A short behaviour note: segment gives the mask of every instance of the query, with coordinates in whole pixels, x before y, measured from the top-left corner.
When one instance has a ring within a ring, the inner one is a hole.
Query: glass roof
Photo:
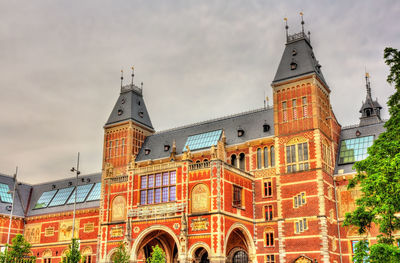
[[[6,184],[0,183],[0,198],[2,202],[7,203],[12,203],[12,196],[9,192],[8,194],[9,190],[10,190],[8,185]]]
[[[85,184],[87,185],[82,185],[78,186],[76,201],[77,203],[81,203],[84,202],[88,194],[92,188],[94,184]],[[67,203],[68,204],[73,204],[75,200],[75,190],[74,190]]]
[[[43,192],[41,196],[37,202],[34,208],[34,209],[39,208],[43,208],[47,207],[49,203],[52,199],[57,191],[58,190],[53,190],[51,191]]]
[[[199,134],[190,136],[187,139],[185,146],[184,146],[182,152],[186,151],[186,146],[188,146],[191,151],[194,150],[200,149],[207,148],[211,147],[213,145],[217,145],[217,143],[221,136],[222,132],[222,130],[215,130],[217,131],[213,131]]]
[[[96,183],[93,188],[89,195],[90,196],[88,196],[86,201],[91,201],[98,200],[100,199],[101,189],[101,183]]]
[[[341,141],[340,151],[339,156],[339,164],[353,163],[364,159],[368,156],[367,152],[367,148],[371,146],[373,143],[373,136],[365,136],[367,137],[362,137],[344,140]]]
[[[64,205],[71,194],[75,187],[69,187],[67,188],[59,189],[57,193],[51,202],[48,206],[49,207],[57,206],[62,205]]]

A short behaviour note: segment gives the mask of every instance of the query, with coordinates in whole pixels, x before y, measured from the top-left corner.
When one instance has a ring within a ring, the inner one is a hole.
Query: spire
[[[366,99],[361,108],[359,112],[361,113],[360,121],[360,125],[362,126],[364,125],[368,125],[376,123],[381,122],[380,109],[381,111],[382,107],[378,102],[376,99],[375,102],[372,98],[372,94],[370,82],[370,77],[368,72],[365,73],[366,91]]]
[[[123,86],[123,69],[121,69],[121,78],[120,76],[121,82],[121,89]]]
[[[306,75],[315,74],[327,87],[327,85],[321,70],[321,66],[317,60],[314,54],[309,37],[310,36],[309,32],[307,37],[307,34],[304,27],[304,23],[303,12],[300,13],[301,19],[301,31],[297,33],[291,34],[288,33],[287,18],[284,19],[287,38],[286,46],[281,59],[278,69],[274,78],[273,83],[291,79]]]
[[[131,78],[131,85],[133,85],[134,73],[134,66],[132,66],[131,69],[132,69]]]

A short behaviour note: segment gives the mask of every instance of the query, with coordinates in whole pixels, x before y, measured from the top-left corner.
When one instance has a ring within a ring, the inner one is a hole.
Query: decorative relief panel
[[[54,234],[54,227],[47,227],[49,228],[45,228],[45,236],[47,237],[55,235]]]
[[[200,217],[192,219],[191,226],[191,230],[194,231],[201,231],[208,230],[209,224],[209,222],[207,218]]]
[[[209,192],[208,187],[204,184],[198,184],[193,188],[192,193],[191,203],[192,213],[205,212],[209,211]]]
[[[94,231],[94,223],[88,223],[84,224],[84,233],[89,233]]]
[[[30,244],[40,243],[41,225],[42,224],[35,224],[33,225],[28,225],[25,227],[25,231],[24,236],[25,234],[25,238]]]
[[[112,227],[110,231],[110,236],[111,238],[116,237],[122,237],[123,235],[123,227],[121,226],[114,226],[116,227]]]
[[[69,221],[64,221],[60,222],[59,237],[59,241],[70,241],[72,237],[72,230],[73,220],[67,220]],[[75,234],[75,238],[79,236],[79,220],[75,220],[75,226],[74,230]]]
[[[126,216],[126,201],[124,197],[122,196],[118,196],[113,199],[112,206],[111,221],[117,221],[124,220]]]

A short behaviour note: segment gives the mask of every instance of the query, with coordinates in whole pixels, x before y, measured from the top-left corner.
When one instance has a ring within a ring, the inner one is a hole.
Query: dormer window
[[[292,51],[292,56],[296,56],[297,55],[297,51],[298,50],[294,49]]]
[[[138,113],[139,117],[143,118],[144,114],[145,113],[141,111]]]
[[[240,127],[237,131],[238,135],[238,137],[242,137],[244,135],[245,131],[241,128]]]
[[[145,155],[149,155],[151,151],[150,149],[146,148],[145,151]]]
[[[122,115],[123,114],[123,110],[122,109],[118,109],[118,116]]]
[[[169,151],[170,147],[170,145],[165,144],[164,147],[164,151],[167,152]]]
[[[290,69],[292,70],[296,70],[297,68],[297,63],[293,62],[290,64]]]
[[[266,124],[263,125],[263,130],[264,132],[268,132],[270,129],[270,125]]]

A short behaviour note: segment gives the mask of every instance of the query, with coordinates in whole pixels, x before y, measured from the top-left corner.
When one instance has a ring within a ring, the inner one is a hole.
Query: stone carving
[[[122,237],[123,235],[123,227],[121,226],[114,226],[116,227],[112,227],[110,231],[110,237]]]
[[[59,236],[59,241],[70,241],[72,237],[72,229],[73,221],[71,220],[67,220],[69,221],[63,221],[60,223]],[[76,220],[75,223],[75,227],[74,229],[75,235],[73,236],[78,237],[79,235],[79,220]]]
[[[36,224],[32,225],[28,225],[26,226],[24,236],[25,234],[25,238],[29,243],[33,244],[36,243],[40,243],[41,225],[42,224]]]
[[[112,206],[111,221],[115,221],[124,220],[126,215],[126,201],[124,197],[122,196],[118,196],[113,199]]]
[[[208,187],[204,184],[198,184],[193,188],[192,193],[191,203],[192,213],[203,212],[207,212],[209,209],[209,192]]]
[[[191,225],[191,230],[194,231],[199,231],[208,230],[209,224],[208,220],[207,218],[199,217],[194,219],[193,218]]]
[[[106,177],[112,177],[114,173],[114,169],[112,164],[110,163],[106,163],[105,165],[105,169],[104,167]]]

